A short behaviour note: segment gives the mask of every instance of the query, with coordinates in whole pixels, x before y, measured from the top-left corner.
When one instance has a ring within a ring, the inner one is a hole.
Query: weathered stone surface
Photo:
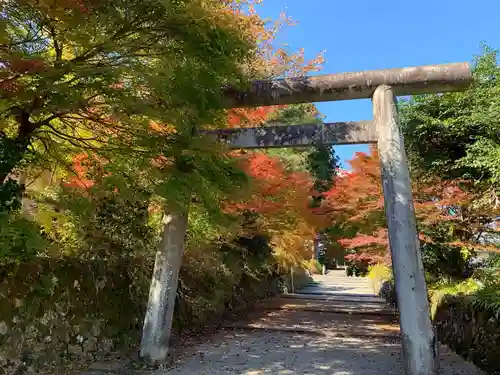
[[[227,108],[290,104],[299,103],[333,101],[354,99],[371,98],[376,88],[381,85],[388,85],[392,87],[396,95],[407,95],[453,91],[464,89],[469,86],[471,79],[471,70],[468,63],[445,64],[380,70],[357,72],[353,72],[273,80],[262,80],[254,82],[248,91],[242,92],[229,87],[224,90],[224,104]]]
[[[429,307],[425,276],[419,245],[408,164],[400,127],[395,94],[392,87],[385,85],[380,85],[376,90],[373,96],[373,106],[374,120],[379,135],[378,148],[380,159],[385,210],[387,219],[388,236],[392,259],[397,301],[400,314],[400,322],[405,362],[405,374],[412,375],[437,374],[437,348],[436,340],[429,314]]]
[[[243,148],[247,149],[260,148],[306,147],[319,143],[326,145],[361,144],[372,143],[377,142],[377,136],[375,128],[372,121],[362,121],[358,122],[339,122],[322,124],[282,125],[253,128],[229,129],[208,132],[205,134],[212,134],[221,141],[229,144],[231,148]]]
[[[157,254],[150,288],[149,299],[144,321],[141,344],[141,356],[153,362],[164,361],[167,357],[173,319],[179,275],[184,249],[184,245],[188,222],[188,213],[175,214],[166,212],[164,216],[164,227],[162,239]]]

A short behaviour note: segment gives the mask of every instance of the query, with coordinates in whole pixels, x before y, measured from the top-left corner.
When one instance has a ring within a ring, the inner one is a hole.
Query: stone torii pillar
[[[377,142],[381,161],[383,190],[398,303],[405,365],[407,375],[435,375],[437,371],[437,343],[430,318],[424,274],[417,233],[408,166],[398,119],[395,96],[458,91],[468,87],[471,80],[471,71],[468,63],[455,63],[438,65],[337,74],[274,80],[255,81],[248,90],[243,92],[228,87],[224,91],[225,107],[229,108],[373,98],[374,121],[270,127],[247,129],[235,129],[207,132],[229,144],[231,148],[259,148],[312,146],[319,141],[328,145]],[[179,230],[168,230],[170,224],[166,224],[164,235],[173,239],[164,238],[163,245],[159,252],[151,286],[151,291],[141,350],[141,355],[157,360],[163,360],[167,354],[181,255],[183,245],[178,247],[185,234],[185,225],[178,226]]]

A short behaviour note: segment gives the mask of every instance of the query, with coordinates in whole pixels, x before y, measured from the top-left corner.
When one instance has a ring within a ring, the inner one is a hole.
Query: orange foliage
[[[414,202],[417,216],[424,224],[433,224],[443,220],[452,221],[460,220],[459,216],[450,214],[452,213],[444,207],[464,206],[472,202],[473,196],[462,188],[467,185],[467,181],[452,180],[454,181],[441,181],[436,179],[432,181],[426,181],[425,185],[417,182],[414,187]]]
[[[76,10],[86,14],[90,13],[91,7],[90,2],[87,0],[88,1],[80,0],[61,0],[61,4],[67,8]]]
[[[273,22],[271,26],[258,15],[257,5],[262,4],[262,0],[240,0],[236,2],[232,0],[224,0],[227,7],[225,11],[232,12],[236,20],[241,26],[242,31],[258,46],[254,60],[246,67],[250,75],[258,77],[291,76],[300,76],[312,71],[320,70],[324,61],[323,52],[319,53],[315,58],[306,61],[303,48],[296,52],[290,53],[283,47],[276,47],[276,41],[281,29],[286,26],[295,26],[297,23],[283,11],[280,14],[279,18]]]
[[[265,230],[271,237],[274,250],[281,262],[294,264],[311,256],[311,249],[308,243],[313,237],[319,228],[327,226],[325,222],[309,208],[310,195],[313,189],[313,180],[309,173],[295,173],[287,171],[279,159],[261,152],[247,153],[242,159],[242,165],[244,169],[253,179],[253,183],[250,196],[246,200],[227,202],[225,209],[228,213],[239,213],[248,211],[260,214],[259,222],[260,230]]]
[[[358,233],[352,238],[339,238],[338,243],[346,249],[360,249],[362,257],[368,257],[383,258],[387,255],[388,241],[387,231],[385,227],[385,221],[374,221],[373,213],[383,211],[384,207],[383,193],[380,178],[380,165],[377,151],[375,147],[371,147],[370,154],[359,152],[349,162],[353,171],[346,173],[339,173],[332,188],[325,195],[325,210],[331,221],[358,227]]]
[[[349,162],[352,168],[352,172],[339,174],[336,179],[335,184],[325,195],[325,206],[321,208],[329,216],[331,220],[341,225],[351,225],[357,228],[357,234],[352,238],[341,238],[337,240],[344,248],[358,250],[359,254],[352,255],[349,259],[359,257],[384,257],[388,252],[388,237],[385,220],[383,192],[380,175],[380,162],[376,148],[372,147],[369,154],[363,153],[356,153],[355,157]],[[474,196],[465,189],[468,181],[443,181],[436,178],[434,180],[414,181],[413,186],[413,193],[416,216],[421,224],[431,225],[444,221],[454,221],[458,226],[469,225],[460,213],[463,208],[467,208],[474,200]],[[431,242],[430,238],[420,232],[419,236],[422,241]],[[452,244],[461,244],[455,240]],[[449,209],[455,207],[455,211]]]
[[[167,135],[172,133],[176,133],[176,129],[174,125],[168,124],[161,124],[155,121],[151,120],[150,119],[149,124],[150,129],[158,133],[163,135]]]
[[[246,35],[258,46],[253,60],[248,62],[246,69],[249,75],[258,78],[271,78],[279,76],[299,76],[322,69],[322,65],[324,61],[323,53],[319,53],[316,57],[307,61],[305,59],[305,52],[303,48],[296,52],[289,53],[285,48],[276,45],[276,40],[280,30],[285,26],[292,26],[297,23],[281,11],[279,18],[270,27],[258,14],[257,7],[263,0],[242,0],[237,2],[226,0],[227,11],[232,13]],[[229,128],[240,127],[255,127],[263,124],[275,111],[284,106],[268,106],[266,107],[231,109],[227,111],[228,115],[228,124]]]
[[[88,173],[91,168],[97,166],[99,176],[95,178],[99,179],[110,174],[108,173],[103,173],[102,168],[107,162],[103,159],[98,157],[95,154],[91,155],[84,153],[81,154],[78,154],[73,157],[73,173],[67,180],[64,184],[64,186],[69,187],[86,190],[90,189],[91,187],[95,185],[96,181],[89,179]]]
[[[265,106],[253,108],[237,108],[231,109],[226,111],[228,118],[228,127],[231,128],[256,127],[261,125],[265,123],[273,113],[275,113],[277,110],[287,106],[281,105],[277,105],[275,106]]]
[[[343,238],[338,241],[344,248],[352,249],[369,246],[388,246],[388,235],[386,229],[380,228],[373,235],[359,234],[353,238]]]
[[[383,256],[364,253],[360,253],[362,254],[349,254],[344,257],[346,261],[365,263],[369,265],[378,264],[390,264],[390,260],[387,256]]]
[[[313,186],[313,181],[308,173],[288,173],[278,158],[273,158],[261,152],[246,153],[243,157],[232,152],[231,156],[241,158],[243,168],[253,179],[251,195],[247,200],[227,202],[225,208],[227,212],[237,213],[247,211],[252,211],[262,214],[265,227],[273,236],[273,243],[287,251],[304,248],[304,241],[310,239],[319,227],[325,226],[321,217],[317,216],[308,206]],[[253,60],[248,62],[248,66],[244,67],[248,74],[255,77],[292,76],[302,75],[321,68],[323,58],[321,54],[307,62],[304,57],[304,48],[295,53],[288,53],[284,48],[276,47],[275,43],[278,32],[283,25],[292,25],[292,21],[282,12],[279,20],[270,27],[257,14],[255,7],[259,0],[245,0],[236,2],[228,0],[223,2],[226,7],[221,11],[232,13],[236,22],[244,33],[258,45]],[[239,108],[226,110],[228,128],[245,127],[259,127],[271,118],[283,107],[279,105],[253,108]],[[88,167],[86,155],[77,155],[74,160],[75,177],[70,178],[66,185],[86,189],[95,183],[87,178]],[[149,125],[152,131],[164,134],[175,132],[175,128],[166,124],[161,124],[150,120]],[[153,166],[160,168],[170,165],[170,161],[162,155],[151,161]],[[116,83],[113,88],[120,89],[122,83]],[[79,0],[67,0],[79,5]]]
[[[335,183],[329,191],[325,193],[326,203],[326,209],[333,218],[340,217],[346,220],[353,221],[361,220],[370,212],[383,209],[383,194],[380,179],[380,168],[378,154],[374,146],[369,154],[358,152],[353,159],[349,161],[352,171],[348,173],[339,174],[335,180]]]
[[[86,177],[89,169],[88,160],[89,159],[88,154],[77,154],[73,159],[73,167],[74,175],[68,178],[68,181],[64,183],[64,186],[69,187],[84,189],[88,189],[92,187],[95,183],[95,181],[91,180]]]
[[[3,62],[8,70],[9,70],[13,73],[22,74],[29,74],[40,73],[46,70],[47,68],[44,60],[40,58],[27,58],[20,56],[12,56],[8,59],[5,59]]]
[[[346,249],[354,249],[360,251],[360,254],[351,254],[350,258],[346,257],[346,260],[354,260],[353,256],[364,261],[368,259],[377,260],[386,259],[388,246],[388,236],[384,220],[380,220],[381,215],[374,215],[374,213],[382,212],[384,208],[383,192],[380,177],[380,165],[377,151],[375,147],[371,147],[369,154],[358,152],[353,159],[349,161],[352,171],[338,175],[332,188],[325,195],[326,209],[331,220],[337,223],[345,223],[359,228],[357,234],[352,238],[339,238],[338,243]]]
[[[290,210],[302,209],[307,207],[307,200],[312,187],[312,183],[309,174],[305,173],[288,173],[280,162],[278,158],[274,158],[260,152],[256,152],[247,155],[242,161],[242,166],[247,173],[254,179],[253,193],[251,199],[239,202],[232,202],[227,205],[226,209],[233,212],[238,211],[244,211],[248,210],[264,214],[283,212]]]
[[[14,96],[19,93],[24,89],[23,85],[19,83],[14,80],[2,80],[4,81],[0,81],[0,92],[1,96],[5,98],[6,97]]]

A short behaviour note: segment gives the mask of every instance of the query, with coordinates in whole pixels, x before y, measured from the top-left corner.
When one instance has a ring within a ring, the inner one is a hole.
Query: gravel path
[[[247,320],[237,323],[208,339],[206,343],[187,351],[173,369],[155,372],[155,375],[202,375],[223,374],[246,375],[276,374],[333,375],[403,374],[400,342],[398,336],[397,317],[392,310],[386,308],[381,300],[371,294],[365,279],[347,277],[340,271],[334,271],[325,276],[315,277],[315,283],[304,288],[295,295],[270,301],[262,305],[261,311],[251,315]],[[473,365],[466,362],[443,346],[440,350],[440,365],[442,375],[485,375]]]
[[[265,332],[242,333],[231,332],[220,335],[210,343],[198,347],[198,353],[181,362],[176,368],[157,374],[198,374],[202,375],[223,374],[259,375],[264,374],[303,375],[402,375],[403,371],[400,345],[397,341],[342,337],[315,337],[311,335],[274,332]],[[450,375],[461,374],[478,375],[483,374],[472,365],[464,362],[454,354],[442,347],[441,360],[442,374]]]

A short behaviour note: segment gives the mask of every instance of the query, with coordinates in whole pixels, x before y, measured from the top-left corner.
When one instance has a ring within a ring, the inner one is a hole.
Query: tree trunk
[[[32,139],[32,135],[35,130],[40,127],[40,124],[31,122],[29,113],[22,110],[17,114],[16,119],[19,125],[19,129],[17,137],[12,140],[3,134],[0,134],[0,185],[4,183],[8,177],[23,159],[27,152]]]
[[[0,139],[0,183],[4,183],[7,178],[19,164],[24,157],[28,149],[30,142],[29,138],[25,137],[18,137],[14,139],[9,139],[5,137]]]

